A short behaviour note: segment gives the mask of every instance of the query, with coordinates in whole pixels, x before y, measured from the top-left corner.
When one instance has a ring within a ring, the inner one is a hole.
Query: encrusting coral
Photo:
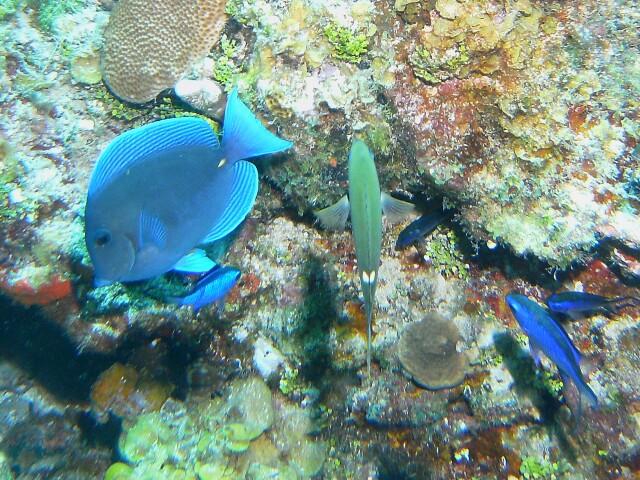
[[[154,99],[161,91],[173,87],[177,80],[196,62],[204,57],[216,43],[226,22],[225,0],[175,0],[167,2],[157,2],[145,0],[121,0],[114,9],[105,32],[105,42],[102,59],[103,80],[120,99],[135,103],[145,103]]]
[[[464,353],[459,353],[456,349],[456,345],[460,338],[459,331],[453,323],[437,315],[431,315],[420,321],[408,325],[402,333],[398,346],[398,357],[404,369],[418,385],[434,390],[453,387],[459,385],[465,377],[468,361]]]

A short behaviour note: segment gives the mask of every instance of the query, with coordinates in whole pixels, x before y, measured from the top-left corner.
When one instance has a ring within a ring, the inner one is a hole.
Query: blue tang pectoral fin
[[[138,226],[138,241],[139,249],[142,250],[146,248],[154,247],[157,249],[161,249],[166,245],[167,235],[167,231],[163,222],[156,216],[144,210],[142,210],[139,215]]]
[[[215,262],[208,258],[205,251],[201,249],[194,249],[183,257],[174,265],[173,270],[180,273],[192,274],[209,272],[216,266]]]
[[[292,143],[278,137],[265,128],[244,103],[239,99],[237,89],[234,88],[228,98],[224,117],[222,143],[222,148],[227,160],[232,163],[239,160],[282,151],[291,147]]]
[[[252,163],[244,161],[239,161],[233,165],[233,183],[232,192],[228,203],[221,217],[213,228],[202,241],[201,243],[211,243],[226,236],[235,230],[246,217],[250,211],[255,201],[257,195],[259,182],[257,169]]]

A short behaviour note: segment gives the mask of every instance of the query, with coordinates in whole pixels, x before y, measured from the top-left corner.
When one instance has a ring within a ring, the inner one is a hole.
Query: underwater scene
[[[640,469],[640,3],[631,0],[0,0],[0,480],[256,480],[639,479]]]

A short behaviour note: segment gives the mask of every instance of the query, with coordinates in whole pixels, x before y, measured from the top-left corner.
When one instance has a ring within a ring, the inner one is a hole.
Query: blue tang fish
[[[525,296],[517,293],[511,293],[506,296],[506,300],[515,318],[524,332],[529,338],[530,349],[536,365],[539,366],[539,352],[543,352],[557,367],[565,384],[570,381],[576,386],[580,400],[582,395],[586,396],[591,406],[596,407],[598,402],[596,396],[585,380],[580,369],[581,355],[573,344],[564,330],[550,315],[547,310]],[[581,408],[581,401],[578,406]]]
[[[225,237],[243,221],[252,208],[258,189],[258,175],[256,167],[245,159],[286,150],[293,144],[279,138],[267,130],[240,100],[235,89],[229,96],[225,112],[222,139],[218,137],[206,120],[195,117],[184,117],[159,121],[131,130],[115,138],[99,157],[90,181],[85,212],[85,241],[95,269],[96,286],[106,285],[116,281],[127,282],[148,279],[172,270],[204,273],[215,265],[195,246]]]
[[[183,297],[172,297],[169,300],[182,306],[191,305],[196,312],[204,306],[222,300],[227,294],[237,283],[241,274],[239,270],[232,267],[226,267],[216,266],[198,281],[192,293]]]
[[[610,298],[585,292],[571,291],[567,291],[554,294],[546,299],[547,305],[551,311],[568,315],[573,317],[579,314],[593,312],[601,312],[609,314],[615,314],[622,309],[631,306],[636,306],[640,304],[640,299],[633,297],[620,297]]]

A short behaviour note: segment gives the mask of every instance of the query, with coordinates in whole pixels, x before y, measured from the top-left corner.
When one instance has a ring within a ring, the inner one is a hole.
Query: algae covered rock
[[[271,427],[275,418],[275,414],[271,392],[265,382],[261,378],[253,377],[244,380],[240,380],[232,383],[229,388],[229,394],[227,398],[227,407],[231,413],[231,417],[236,417],[243,422],[245,434],[255,439],[261,433]]]
[[[322,470],[326,454],[325,443],[312,437],[315,428],[309,412],[286,402],[276,402],[265,382],[259,376],[232,381],[222,396],[206,402],[190,404],[188,408],[180,402],[168,400],[160,411],[140,415],[133,424],[126,424],[119,441],[119,452],[126,463],[117,463],[111,466],[108,473],[116,480],[146,478],[185,480],[192,479],[205,480],[212,479],[269,478],[270,473],[277,472],[285,479],[311,478]]]
[[[586,259],[598,241],[598,230],[615,235],[608,216],[636,208],[628,192],[632,171],[638,85],[636,59],[626,46],[633,43],[631,20],[634,3],[628,0],[615,9],[569,5],[570,16],[558,16],[553,9],[527,1],[514,2],[438,0],[427,7],[408,0],[383,4],[335,2],[332,6],[301,0],[289,3],[234,1],[232,15],[256,36],[250,38],[239,32],[246,45],[237,52],[247,66],[236,74],[237,83],[278,126],[283,137],[293,140],[297,150],[293,157],[265,171],[301,213],[334,202],[344,189],[346,156],[351,139],[358,136],[372,145],[383,188],[430,194],[435,191],[460,208],[459,220],[472,240],[509,246],[517,255],[534,255],[558,269]],[[599,49],[618,53],[602,61],[600,71],[581,60]],[[606,42],[594,31],[611,20],[628,26],[612,31]],[[309,44],[329,46],[329,55],[311,56]],[[353,48],[352,56],[344,52],[351,45],[366,45],[366,49]],[[598,11],[597,19],[585,14],[590,10]],[[425,21],[406,20],[418,16]]]

